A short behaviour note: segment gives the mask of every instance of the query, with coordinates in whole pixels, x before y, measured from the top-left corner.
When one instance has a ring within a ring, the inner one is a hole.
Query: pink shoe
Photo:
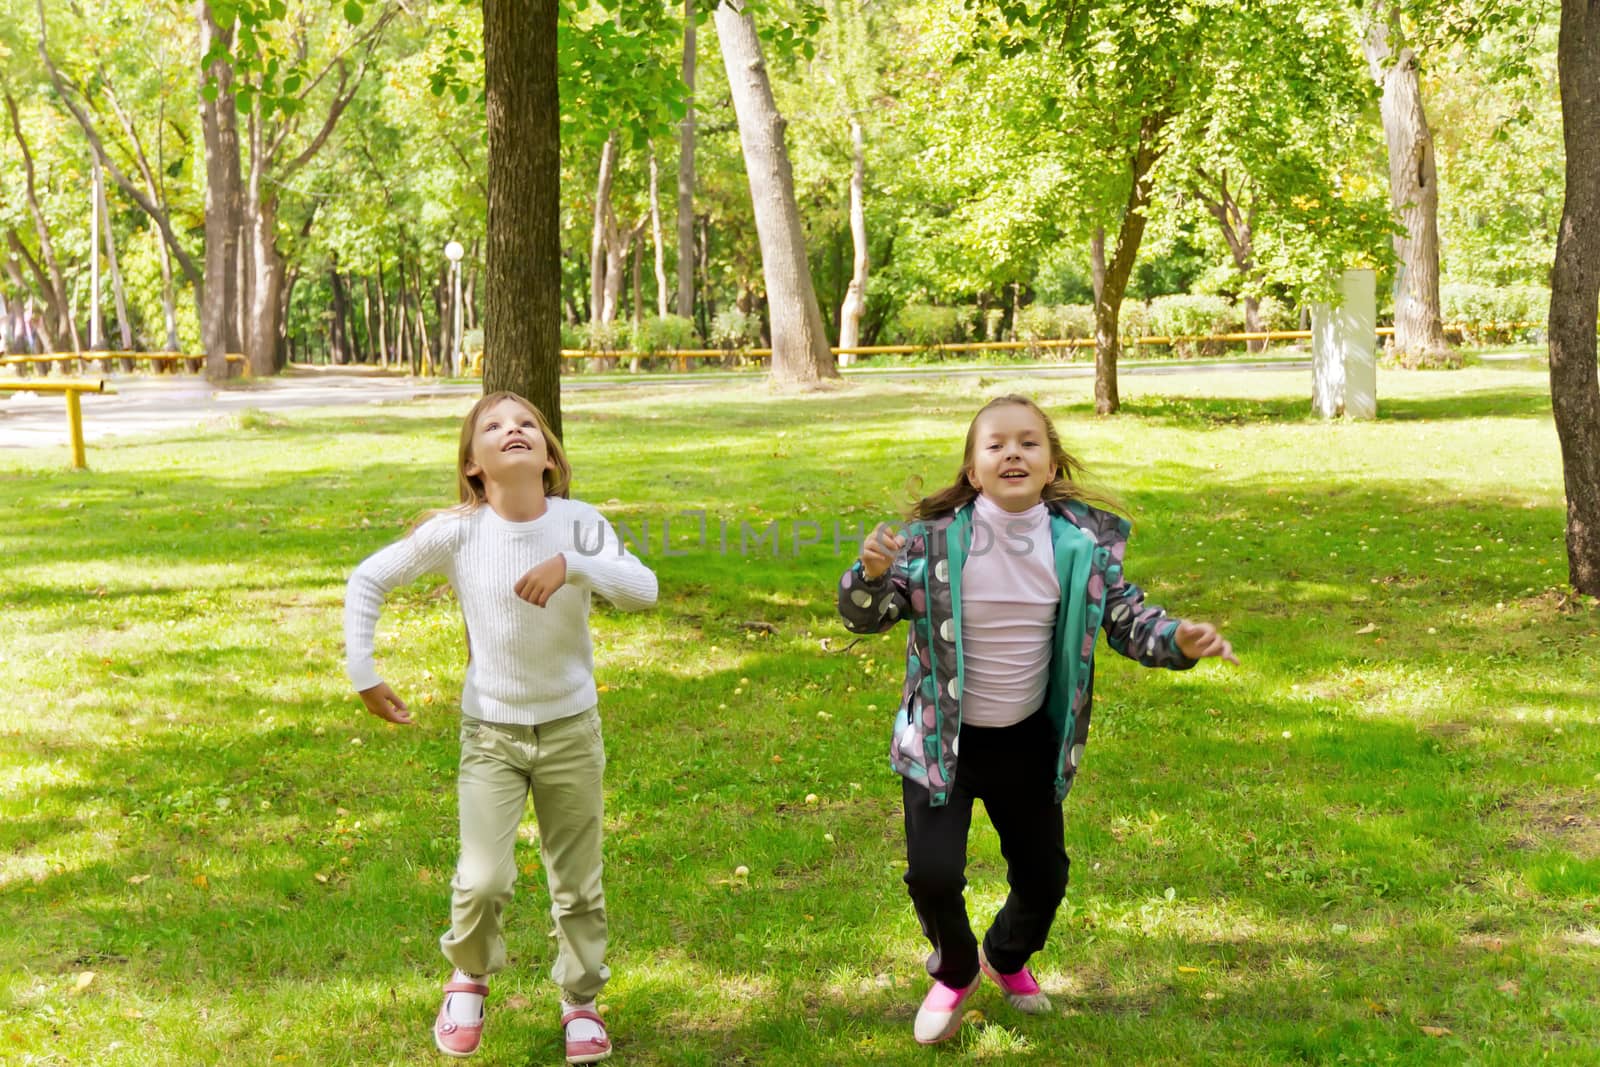
[[[441,1053],[458,1058],[466,1058],[475,1053],[480,1045],[484,1023],[482,1015],[476,1024],[460,1024],[451,1020],[446,1009],[450,993],[469,993],[487,997],[489,989],[485,984],[466,982],[448,982],[444,987],[445,1000],[441,1004],[433,1029],[436,1046]]]
[[[1011,1006],[1027,1014],[1043,1014],[1051,1011],[1051,1003],[1026,967],[1010,975],[1002,974],[989,962],[980,945],[979,952],[979,962],[982,973],[988,976],[1000,989]]]
[[[926,1045],[939,1043],[955,1035],[962,1025],[962,1007],[978,986],[981,979],[980,975],[963,989],[957,989],[937,980],[926,996],[919,1010],[914,1023],[914,1037],[920,1043]]]
[[[612,1047],[605,1030],[605,1024],[599,1013],[586,1009],[571,1009],[564,1006],[561,1023],[565,1045],[565,1056],[567,1064],[588,1064],[606,1059],[611,1055]],[[577,1020],[589,1020],[601,1027],[602,1036],[594,1039],[576,1040],[565,1037],[567,1024]]]

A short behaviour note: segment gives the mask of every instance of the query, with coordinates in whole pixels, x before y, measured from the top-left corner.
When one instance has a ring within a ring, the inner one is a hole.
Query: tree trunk
[[[59,342],[69,338],[73,352],[82,350],[75,319],[71,313],[67,287],[52,242],[49,227],[38,201],[32,156],[21,126],[15,101],[8,90],[3,95],[9,114],[12,130],[20,150],[24,166],[24,193],[30,216],[34,224],[39,253],[37,260],[26,252],[14,230],[9,235],[10,246],[29,263],[36,276],[47,317],[54,320],[48,330],[52,349],[59,350]]]
[[[484,26],[488,127],[488,210],[485,300],[485,390],[515,390],[539,408],[559,438],[563,427],[560,405],[560,148],[557,34],[559,4],[554,0],[484,0]]]
[[[331,293],[331,320],[329,328],[329,350],[331,363],[342,365],[350,362],[351,350],[348,330],[347,301],[343,279],[338,269],[336,256],[329,272],[329,282]]]
[[[1242,209],[1228,184],[1225,171],[1214,178],[1203,170],[1199,170],[1199,175],[1209,187],[1197,190],[1197,196],[1210,214],[1217,219],[1236,269],[1248,288],[1244,300],[1245,332],[1261,332],[1260,300],[1254,288],[1260,281],[1260,274],[1254,261],[1253,244],[1253,227],[1256,214],[1255,199],[1251,194],[1249,210]],[[1267,341],[1248,341],[1247,352],[1256,354],[1266,350]]]
[[[869,264],[867,236],[864,213],[864,140],[862,128],[858,122],[852,121],[851,126],[854,160],[850,190],[850,220],[853,250],[853,271],[840,312],[839,345],[841,349],[856,347],[859,343],[860,320],[865,310],[864,294]],[[840,365],[849,366],[856,358],[852,353],[840,353]]]
[[[376,288],[377,312],[377,336],[380,366],[387,368],[390,363],[390,353],[388,335],[388,309],[386,300],[385,283],[382,261],[380,256],[377,266],[377,284]]]
[[[1557,55],[1566,160],[1564,205],[1551,277],[1549,360],[1554,420],[1561,449],[1567,502],[1566,539],[1571,584],[1578,593],[1600,597],[1600,384],[1597,380],[1597,308],[1600,304],[1600,7],[1592,0],[1563,0]]]
[[[724,0],[715,8],[714,17],[733,99],[752,197],[771,319],[773,380],[779,383],[813,383],[839,375],[830,349],[808,265],[803,231],[794,191],[793,174],[784,139],[786,123],[778,111],[771,90],[753,17],[744,11],[742,0]]]
[[[1401,37],[1398,9],[1391,0],[1379,0],[1371,10],[1363,45],[1372,78],[1382,89],[1380,108],[1388,147],[1391,202],[1405,232],[1393,239],[1398,260],[1395,290],[1395,349],[1406,362],[1436,363],[1453,359],[1443,334],[1439,290],[1439,242],[1437,224],[1438,189],[1433,140],[1422,105],[1416,55]]]
[[[96,194],[98,199],[109,277],[112,286],[114,309],[116,314],[121,352],[132,352],[134,342],[128,315],[126,297],[116,249],[114,230],[109,215],[109,206],[105,191],[105,185],[96,157],[94,161]],[[131,370],[131,364],[123,369]]]
[[[219,382],[230,375],[226,355],[237,348],[236,325],[237,275],[240,203],[240,173],[236,107],[232,87],[234,74],[229,56],[221,55],[200,70],[201,114],[206,166],[204,287],[201,305],[201,330],[206,357],[205,372],[208,379]],[[215,46],[231,49],[233,29],[219,26],[207,0],[199,0],[197,14],[200,25],[200,56],[205,57]],[[215,95],[207,100],[208,87]]]
[[[693,196],[694,191],[696,126],[694,99],[696,52],[696,29],[693,0],[684,0],[685,21],[682,72],[683,81],[686,88],[686,113],[680,125],[680,149],[677,185],[677,221],[678,246],[676,310],[679,316],[693,320],[695,304],[695,246]]]
[[[1137,255],[1146,221],[1145,213],[1150,201],[1152,189],[1152,171],[1161,154],[1159,136],[1167,117],[1160,113],[1146,116],[1141,123],[1140,140],[1132,160],[1132,180],[1114,252],[1109,263],[1105,261],[1104,230],[1097,232],[1093,250],[1097,258],[1093,271],[1095,286],[1096,369],[1095,386],[1096,413],[1104,415],[1116,413],[1120,406],[1116,366],[1120,356],[1120,309]]]
[[[243,347],[251,374],[257,377],[270,376],[280,370],[280,347],[284,324],[279,312],[285,267],[276,245],[278,197],[268,183],[269,154],[264,144],[265,126],[257,111],[252,113],[249,128],[250,174],[245,190],[243,214],[247,235]]]
[[[590,321],[596,324],[609,321],[614,317],[614,304],[608,314],[606,310],[607,295],[616,280],[611,276],[610,238],[614,225],[610,200],[616,163],[618,135],[613,129],[603,146],[597,179],[590,253],[591,284]]]
[[[657,315],[663,318],[668,315],[668,289],[665,264],[661,218],[657,160],[652,146],[649,157],[650,199],[650,215],[655,273],[657,284]]]

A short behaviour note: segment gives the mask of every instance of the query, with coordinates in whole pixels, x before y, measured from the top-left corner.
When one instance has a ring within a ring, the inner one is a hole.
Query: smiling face
[[[987,409],[978,416],[972,428],[966,474],[971,485],[1006,511],[1021,512],[1039,503],[1043,490],[1057,475],[1047,428],[1041,416],[1029,407],[1020,404],[1004,403]]]
[[[478,414],[474,423],[462,471],[469,479],[476,478],[484,482],[505,484],[528,479],[543,487],[546,471],[556,469],[556,461],[552,455],[539,419],[528,406],[511,397],[505,397],[484,407]]]

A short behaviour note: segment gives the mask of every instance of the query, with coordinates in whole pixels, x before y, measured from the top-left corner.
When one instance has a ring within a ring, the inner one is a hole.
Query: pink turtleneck
[[[1003,727],[1022,721],[1041,706],[1048,678],[1053,632],[1060,596],[1049,529],[1049,514],[1042,502],[1021,513],[1008,512],[980,493],[975,501],[972,546],[961,575],[963,678],[962,723],[982,727]]]

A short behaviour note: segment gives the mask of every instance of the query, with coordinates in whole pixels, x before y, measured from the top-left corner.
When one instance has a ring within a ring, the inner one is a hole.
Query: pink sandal
[[[450,1020],[447,1009],[449,995],[453,993],[469,993],[487,997],[489,990],[487,984],[451,981],[447,983],[443,990],[445,997],[441,1004],[433,1029],[436,1046],[441,1053],[458,1058],[465,1058],[474,1054],[480,1045],[484,1023],[482,1014],[476,1024],[461,1024]]]
[[[583,1064],[594,1063],[608,1058],[613,1050],[606,1032],[604,1020],[595,1012],[585,1008],[564,1009],[561,1019],[565,1044],[565,1057],[568,1064]],[[603,1036],[593,1039],[576,1040],[566,1037],[566,1028],[572,1021],[590,1020],[601,1028]]]

